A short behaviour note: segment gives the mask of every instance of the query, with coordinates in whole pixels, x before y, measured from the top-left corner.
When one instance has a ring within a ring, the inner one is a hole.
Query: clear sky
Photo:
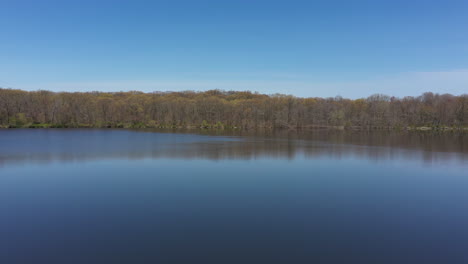
[[[250,90],[270,94],[278,92],[300,96],[340,96],[355,98],[377,93],[399,96],[419,94],[426,91],[457,94],[468,93],[468,1],[403,0],[383,1],[318,1],[230,0],[152,1],[84,0],[76,1],[0,0],[0,87],[10,87],[30,90],[44,89],[56,91],[119,91],[124,90],[161,91],[222,89],[227,90]]]

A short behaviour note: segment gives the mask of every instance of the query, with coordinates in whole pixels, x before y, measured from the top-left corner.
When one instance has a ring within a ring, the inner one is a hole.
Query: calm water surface
[[[219,135],[120,130],[31,130],[0,130],[0,263],[296,263],[468,263],[468,136],[460,134],[318,131],[303,133],[290,132]]]

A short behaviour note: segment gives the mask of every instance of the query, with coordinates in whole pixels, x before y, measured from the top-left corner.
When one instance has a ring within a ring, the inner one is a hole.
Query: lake
[[[163,131],[142,130],[12,129],[0,131],[0,263],[298,263],[468,263],[468,135],[455,133],[362,131],[330,131],[326,130],[302,132],[287,131],[248,133],[243,132]]]

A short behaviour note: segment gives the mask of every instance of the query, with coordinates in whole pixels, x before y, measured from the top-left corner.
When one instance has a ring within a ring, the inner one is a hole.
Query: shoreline
[[[303,127],[231,127],[215,125],[195,126],[196,125],[182,126],[167,126],[163,125],[159,126],[153,126],[141,124],[133,125],[130,124],[120,125],[98,126],[85,124],[73,125],[49,124],[30,124],[22,126],[16,126],[12,125],[8,126],[0,126],[0,129],[162,129],[185,130],[195,130],[218,131],[246,131],[263,130],[267,131],[280,130],[303,131],[331,130],[354,131],[427,131],[468,132],[468,127],[457,127],[441,126],[437,127],[425,126],[389,127],[361,126],[336,126],[314,125]]]

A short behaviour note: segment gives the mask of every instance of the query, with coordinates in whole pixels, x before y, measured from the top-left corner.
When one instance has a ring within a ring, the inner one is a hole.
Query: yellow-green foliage
[[[293,128],[316,127],[343,127],[391,128],[428,127],[441,130],[447,127],[460,128],[468,126],[468,95],[455,96],[446,94],[441,95],[429,93],[416,97],[395,98],[379,94],[364,98],[352,100],[339,97],[329,98],[302,98],[280,94],[268,95],[242,91],[238,92],[215,90],[200,92],[187,91],[181,92],[163,92],[145,93],[136,91],[111,93],[94,92],[56,93],[48,91],[27,91],[7,89],[0,89],[0,127],[105,127],[128,128],[176,128],[189,127],[221,129],[238,128],[271,128],[280,127]]]

